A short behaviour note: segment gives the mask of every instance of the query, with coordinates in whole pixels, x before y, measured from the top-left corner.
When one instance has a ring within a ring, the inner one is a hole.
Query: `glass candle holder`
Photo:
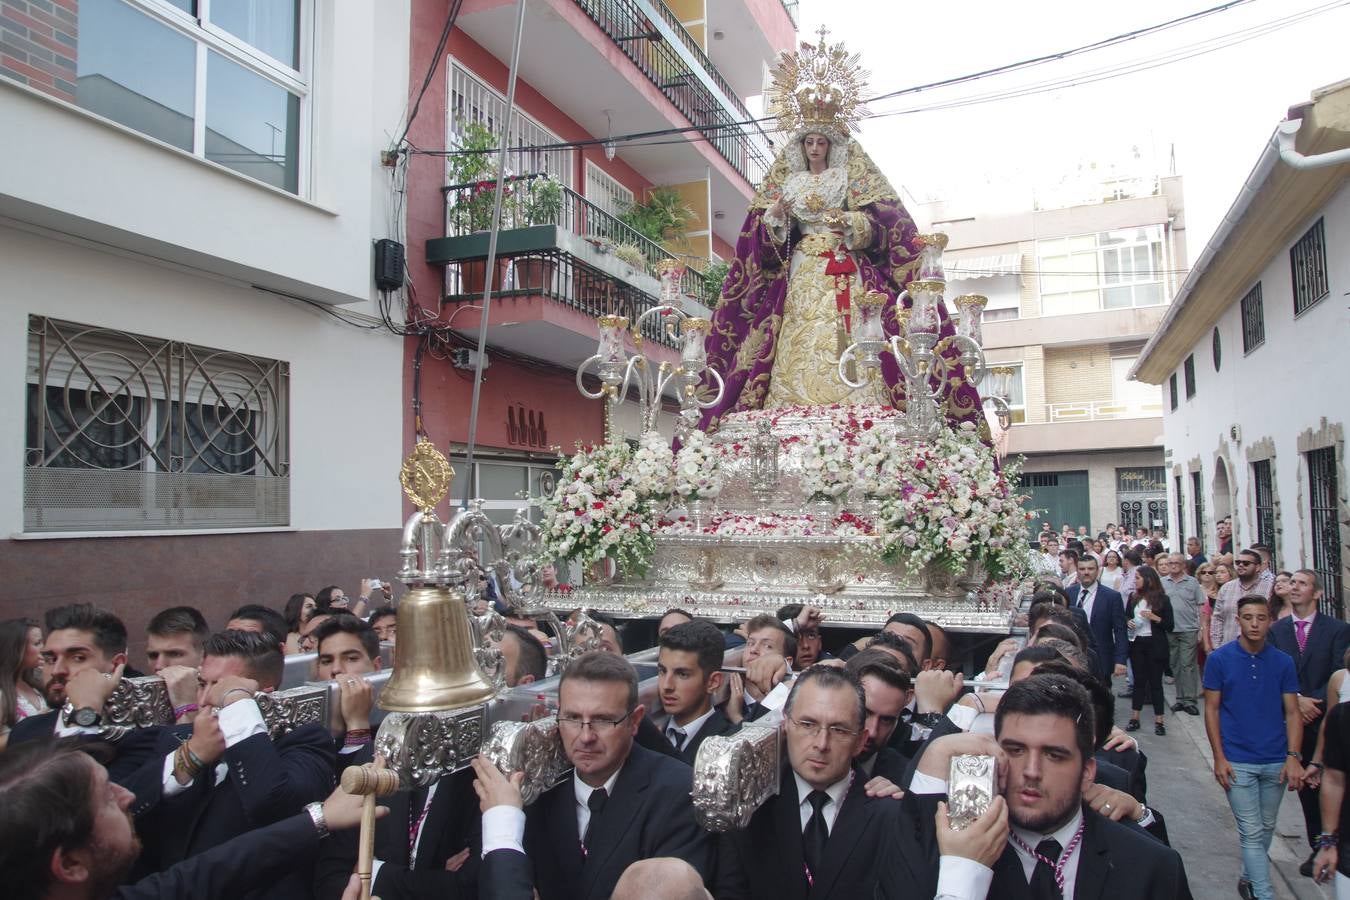
[[[885,338],[882,320],[882,312],[887,299],[884,293],[869,290],[854,302],[854,311],[852,335],[854,341],[860,344],[883,342]]]
[[[908,287],[908,292],[912,302],[908,333],[913,335],[924,334],[935,334],[938,330],[939,321],[937,304],[942,295],[943,284],[939,282],[915,280]]]
[[[954,301],[959,313],[957,333],[968,338],[978,344],[982,344],[982,315],[988,300],[986,296],[970,294],[957,297]]]
[[[660,261],[658,266],[661,288],[661,303],[664,305],[679,306],[682,295],[682,281],[687,267],[679,260],[672,258],[667,258]]]
[[[696,373],[701,372],[706,366],[706,340],[710,327],[710,322],[707,318],[695,317],[684,319],[682,326],[682,365],[686,370]]]
[[[628,328],[629,321],[627,317],[615,315],[605,315],[598,318],[599,338],[598,354],[602,364],[622,362],[624,356],[623,337]]]
[[[990,383],[993,396],[1008,402],[1009,398],[1013,368],[1005,366],[1001,367],[995,367],[990,370]]]
[[[915,276],[915,280],[945,282],[945,276],[942,259],[942,255],[948,242],[948,236],[943,232],[918,235],[917,242],[921,257],[919,269]]]

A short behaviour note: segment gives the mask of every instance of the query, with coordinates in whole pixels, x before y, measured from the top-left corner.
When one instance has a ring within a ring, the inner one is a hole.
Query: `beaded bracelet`
[[[188,713],[197,712],[200,706],[196,703],[189,703],[178,707],[175,707],[173,711],[175,720],[183,716]]]
[[[366,729],[355,729],[347,731],[344,741],[344,746],[359,746],[371,742],[372,738],[372,730],[368,728]]]
[[[1339,844],[1339,837],[1337,832],[1323,832],[1316,837],[1315,844],[1317,849],[1336,848]]]

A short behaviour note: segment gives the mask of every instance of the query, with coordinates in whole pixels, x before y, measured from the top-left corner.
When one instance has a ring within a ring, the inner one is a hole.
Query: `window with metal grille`
[[[1194,355],[1190,355],[1185,359],[1183,367],[1185,387],[1185,395],[1188,400],[1194,397],[1196,393],[1196,380],[1194,359]]]
[[[448,142],[455,147],[470,124],[478,124],[501,138],[505,129],[505,98],[456,63],[451,63],[449,72],[450,86],[448,118]],[[547,173],[567,187],[572,187],[572,150],[515,149],[507,152],[507,167],[511,175]],[[562,143],[557,135],[517,109],[513,114],[508,136],[510,148],[534,148]]]
[[[1277,547],[1275,528],[1275,519],[1272,462],[1268,459],[1252,462],[1252,471],[1255,499],[1255,516],[1258,542],[1270,547],[1272,556],[1271,569],[1277,569],[1275,558]]]
[[[635,197],[634,193],[618,181],[588,160],[586,164],[586,199],[611,216],[618,217],[633,204]]]
[[[1199,542],[1203,552],[1205,541],[1205,524],[1204,495],[1202,473],[1198,471],[1191,473],[1193,501],[1194,530],[1192,534]],[[1180,547],[1182,538],[1188,535],[1178,535],[1177,543]]]
[[[1174,411],[1178,408],[1179,402],[1178,379],[1175,371],[1169,378],[1170,409]]]
[[[1313,567],[1323,583],[1323,598],[1319,608],[1321,612],[1341,619],[1343,610],[1342,598],[1341,547],[1340,531],[1337,510],[1339,493],[1336,456],[1334,446],[1307,452],[1306,459],[1308,469],[1309,505]]]
[[[1057,487],[1059,484],[1059,478],[1058,473],[1026,473],[1019,476],[1019,486],[1024,487]]]
[[[1174,488],[1176,496],[1176,540],[1180,541],[1185,536],[1185,524],[1184,520],[1185,510],[1185,503],[1183,491],[1183,480],[1179,474],[1174,477]]]
[[[1297,316],[1329,294],[1329,290],[1323,222],[1321,218],[1290,249],[1290,260],[1294,300],[1294,312]]]
[[[1265,339],[1262,287],[1259,281],[1241,300],[1241,310],[1243,345],[1244,354],[1249,353],[1264,343]]]
[[[29,316],[24,475],[25,532],[190,529],[289,525],[288,363],[37,316]]]

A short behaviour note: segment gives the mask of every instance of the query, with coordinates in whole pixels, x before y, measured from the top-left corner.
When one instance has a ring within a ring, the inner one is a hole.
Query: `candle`
[[[887,299],[885,294],[875,291],[868,291],[854,303],[853,340],[861,344],[885,341],[882,319],[882,311]]]
[[[708,319],[697,317],[692,317],[684,320],[682,327],[682,364],[688,370],[695,373],[701,372],[706,367],[706,338],[711,324]]]
[[[938,317],[937,304],[942,294],[942,282],[916,280],[910,283],[907,289],[912,302],[909,330],[909,334],[932,334],[938,332]]]
[[[972,340],[977,344],[982,344],[982,315],[988,300],[985,296],[972,294],[959,296],[954,300],[959,312],[958,333]]]
[[[917,242],[921,258],[919,270],[915,276],[916,280],[945,282],[945,277],[942,260],[942,256],[948,241],[948,236],[944,233],[935,233],[918,235]]]

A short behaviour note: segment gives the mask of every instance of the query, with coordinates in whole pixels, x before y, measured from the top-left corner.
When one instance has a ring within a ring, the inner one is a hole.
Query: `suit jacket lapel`
[[[1078,852],[1077,867],[1074,892],[1075,900],[1100,900],[1113,868],[1107,844],[1101,832],[1101,819],[1085,805],[1084,810],[1085,823],[1083,839]]]
[[[839,811],[828,839],[820,873],[814,873],[814,883],[809,891],[812,897],[827,897],[840,874],[845,868],[853,851],[858,845],[873,816],[874,809],[865,796],[863,778],[860,772],[856,773]],[[875,865],[874,860],[860,860],[861,865]]]
[[[612,796],[608,799],[601,815],[590,825],[590,838],[582,868],[582,896],[589,896],[595,887],[595,880],[617,848],[621,838],[628,830],[642,807],[645,792],[649,785],[652,765],[644,748],[634,744],[629,756],[615,782]]]
[[[565,883],[561,887],[564,892],[574,890],[581,885],[583,877],[583,860],[580,848],[580,838],[577,826],[575,790],[572,777],[568,777],[563,783],[549,792],[537,802],[544,819],[544,847],[526,847],[532,857],[539,855],[553,860]],[[540,878],[542,873],[536,870],[536,879]],[[537,867],[542,868],[540,862],[536,862]]]
[[[729,722],[721,710],[714,708],[711,716],[707,719],[694,737],[684,749],[681,754],[689,764],[693,765],[699,748],[705,739],[712,736],[720,736],[726,733]]]
[[[774,851],[782,855],[781,865],[769,867],[784,874],[781,890],[782,896],[794,900],[805,900],[807,892],[800,806],[801,802],[790,766],[782,776],[780,794],[774,800]]]

